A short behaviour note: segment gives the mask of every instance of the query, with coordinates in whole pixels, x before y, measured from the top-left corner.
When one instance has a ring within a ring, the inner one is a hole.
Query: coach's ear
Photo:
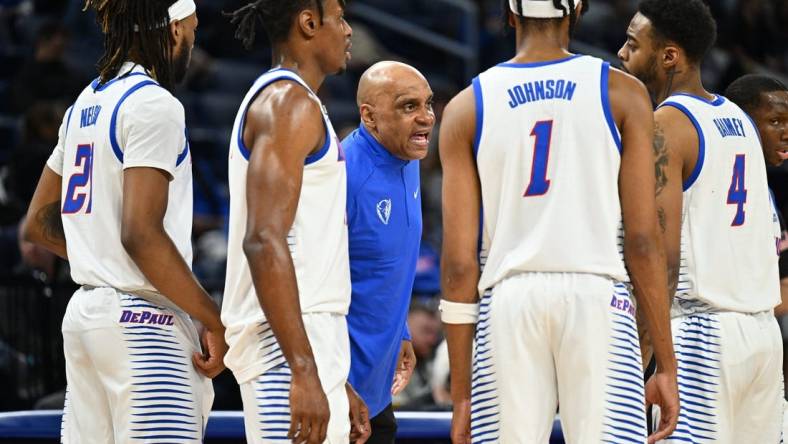
[[[359,112],[362,123],[370,130],[373,132],[376,130],[376,118],[373,106],[365,103],[360,105]]]
[[[668,71],[676,68],[681,58],[685,58],[686,54],[676,45],[671,42],[668,42],[662,51],[661,64],[664,70]]]

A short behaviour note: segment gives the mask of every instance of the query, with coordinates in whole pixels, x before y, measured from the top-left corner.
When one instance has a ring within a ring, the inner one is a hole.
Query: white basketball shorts
[[[160,295],[140,296],[121,292],[111,288],[83,288],[75,292],[68,305],[62,326],[68,385],[62,425],[62,443],[67,444],[188,443],[201,442],[214,396],[210,379],[198,374],[192,362],[192,354],[200,350],[198,334],[190,318]]]

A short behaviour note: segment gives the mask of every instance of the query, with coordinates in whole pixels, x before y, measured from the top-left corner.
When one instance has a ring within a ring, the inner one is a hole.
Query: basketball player
[[[725,97],[740,107],[750,116],[757,127],[767,165],[772,166],[780,166],[788,157],[788,87],[778,80],[769,76],[752,74],[743,76],[731,83],[725,91]]]
[[[192,0],[89,0],[85,6],[94,8],[105,38],[105,54],[99,62],[100,77],[84,89],[64,118],[57,144],[45,167],[28,212],[24,235],[70,261],[73,280],[82,286],[69,302],[62,326],[68,385],[62,425],[62,443],[196,442],[202,440],[213,396],[210,379],[223,369],[222,358],[226,349],[218,308],[191,273],[192,176],[189,146],[185,136],[184,108],[172,94],[175,84],[182,80],[188,66],[197,26],[196,7]],[[201,354],[198,334],[188,314],[205,326],[202,340],[207,352]]]
[[[725,91],[725,97],[740,106],[753,120],[758,129],[767,166],[780,167],[788,157],[788,87],[777,79],[763,75],[752,74],[743,76],[731,83]],[[775,308],[775,315],[779,318],[784,317],[788,309],[788,257],[783,238],[780,245],[779,271],[781,282],[781,304]],[[780,218],[779,203],[775,197],[774,203],[778,218]],[[772,187],[780,185],[772,183]]]
[[[755,125],[739,107],[724,97],[709,93],[701,83],[701,62],[716,38],[716,26],[708,7],[700,0],[643,0],[627,31],[627,41],[619,52],[625,70],[643,80],[657,104],[654,149],[657,159],[657,204],[666,246],[672,304],[672,327],[678,362],[682,405],[677,430],[664,442],[780,443],[782,416],[782,347],[780,331],[771,310],[780,302],[778,266],[775,244],[779,234],[767,186],[764,157]]]
[[[351,294],[348,255],[348,237],[345,219],[346,183],[344,156],[330,121],[316,93],[326,76],[344,71],[350,56],[351,28],[344,19],[344,2],[337,0],[257,0],[231,14],[238,25],[237,36],[248,46],[253,43],[255,23],[260,19],[272,45],[274,68],[260,76],[248,92],[236,117],[229,153],[229,169],[231,201],[227,275],[222,312],[230,348],[225,361],[241,386],[247,442],[346,443],[351,428],[348,419],[349,397],[356,431],[369,435],[367,409],[346,382],[351,362],[346,318]]]
[[[454,407],[452,438],[456,442],[547,443],[558,404],[567,443],[642,443],[646,441],[645,397],[635,316],[636,305],[625,282],[630,278],[654,341],[658,366],[656,377],[649,388],[648,401],[660,404],[667,412],[651,441],[673,432],[678,412],[676,367],[670,333],[665,263],[659,243],[654,190],[651,108],[645,88],[638,81],[596,58],[571,54],[566,50],[578,17],[588,5],[587,0],[509,0],[509,24],[516,29],[517,52],[513,58],[482,73],[446,107],[439,148],[443,166],[444,237],[442,317],[447,326],[451,367],[451,388]],[[471,372],[471,344],[475,330],[476,348]]]

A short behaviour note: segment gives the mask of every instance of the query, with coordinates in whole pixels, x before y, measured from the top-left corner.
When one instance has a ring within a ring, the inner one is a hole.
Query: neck
[[[326,73],[322,71],[313,57],[305,57],[302,51],[296,51],[289,47],[283,45],[274,49],[272,55],[272,64],[274,68],[285,68],[296,72],[315,93],[319,90],[326,77]]]
[[[569,43],[568,24],[568,19],[559,26],[552,27],[547,29],[526,31],[523,26],[518,26],[516,31],[517,35],[517,52],[513,60],[517,62],[528,62],[552,60],[569,56],[571,54],[568,50]]]
[[[655,95],[654,99],[656,103],[660,103],[666,99],[671,95],[677,93],[685,93],[701,97],[710,100],[714,98],[712,94],[706,91],[702,83],[700,70],[699,67],[692,67],[685,66],[681,67],[675,67],[666,74],[665,82],[656,89]]]

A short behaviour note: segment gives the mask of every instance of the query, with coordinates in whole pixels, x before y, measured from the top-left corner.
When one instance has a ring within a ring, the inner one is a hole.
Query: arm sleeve
[[[58,141],[47,161],[46,165],[53,171],[61,177],[63,173],[64,149],[66,130],[73,106],[66,111],[58,133]]]
[[[125,105],[121,125],[120,143],[123,151],[123,159],[124,169],[136,167],[150,167],[159,169],[168,173],[170,177],[174,176],[178,155],[182,150],[185,144],[185,119],[182,105],[164,89],[151,87],[141,89],[138,94],[131,97]]]

